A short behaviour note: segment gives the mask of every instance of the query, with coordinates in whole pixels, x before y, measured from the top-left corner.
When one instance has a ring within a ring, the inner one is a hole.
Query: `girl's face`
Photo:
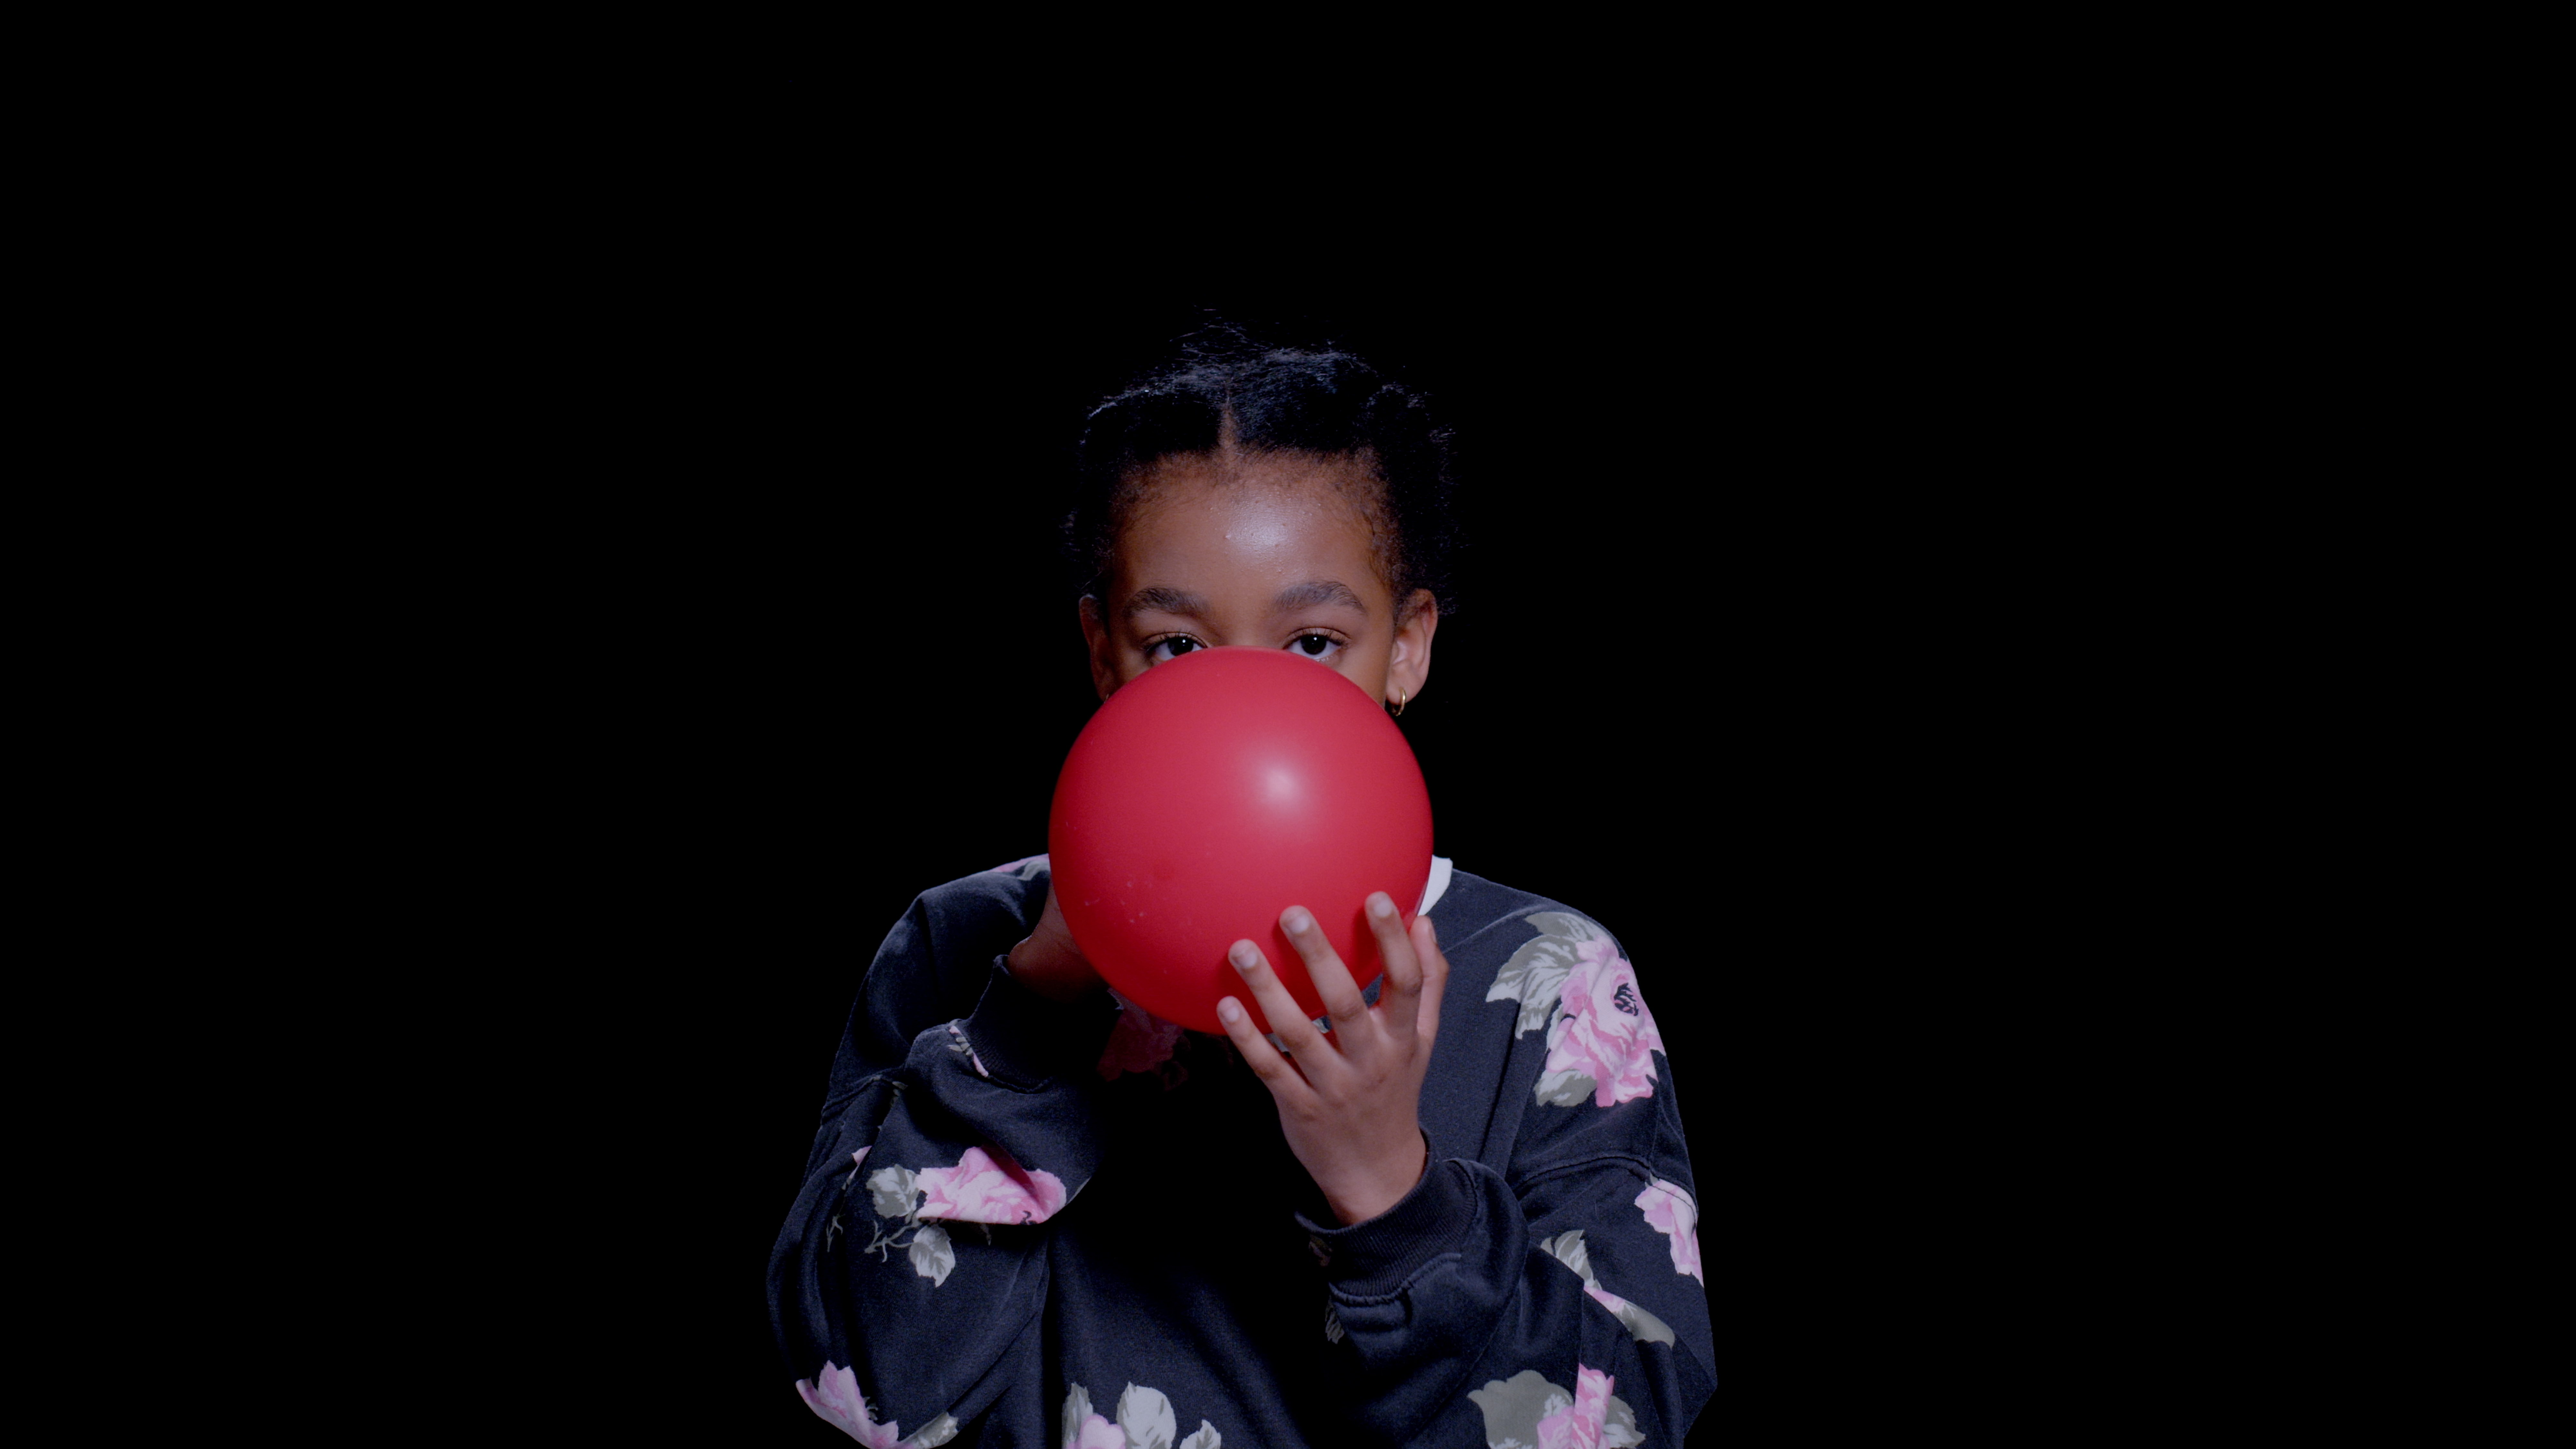
[[[1438,614],[1429,591],[1417,591],[1402,624],[1372,547],[1369,522],[1351,500],[1370,496],[1366,473],[1354,460],[1283,454],[1249,456],[1222,453],[1161,459],[1147,475],[1147,487],[1126,520],[1100,597],[1082,599],[1082,621],[1097,689],[1102,699],[1152,666],[1201,647],[1246,646],[1285,649],[1339,671],[1379,701],[1420,694]]]

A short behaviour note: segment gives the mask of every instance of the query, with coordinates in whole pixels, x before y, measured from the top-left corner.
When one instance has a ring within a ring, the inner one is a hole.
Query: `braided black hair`
[[[1347,352],[1264,349],[1232,329],[1192,341],[1179,363],[1107,399],[1091,413],[1077,450],[1077,492],[1062,522],[1067,555],[1086,593],[1097,591],[1106,577],[1122,525],[1144,491],[1144,477],[1159,459],[1217,452],[1230,424],[1235,447],[1246,452],[1290,452],[1359,459],[1377,486],[1375,498],[1361,500],[1381,569],[1401,613],[1418,590],[1429,590],[1441,614],[1453,611],[1449,573],[1459,534],[1454,512],[1450,433],[1432,422],[1424,399]]]

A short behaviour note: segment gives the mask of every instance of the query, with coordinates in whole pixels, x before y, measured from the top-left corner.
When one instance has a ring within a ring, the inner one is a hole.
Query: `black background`
[[[680,1442],[832,1442],[794,1395],[767,1328],[762,1268],[800,1179],[828,1064],[863,964],[915,892],[1041,849],[1054,773],[1094,703],[1050,517],[1084,411],[1216,315],[1289,345],[1342,344],[1427,392],[1456,429],[1470,542],[1426,690],[1401,721],[1430,783],[1439,850],[1467,870],[1566,901],[1619,935],[1658,1016],[1692,1142],[1722,1388],[1698,1435],[1781,1420],[1784,1376],[1807,1380],[1919,1306],[1851,1266],[1937,1233],[1915,1205],[1941,1196],[1936,1107],[1904,1082],[1957,997],[1955,966],[2020,948],[1952,929],[1991,905],[1983,846],[2030,799],[1980,785],[2014,712],[2000,653],[1977,504],[1885,469],[1936,417],[1877,399],[1873,361],[1723,312],[1711,292],[1576,293],[1512,304],[1430,287],[1401,301],[959,295],[844,299],[829,327],[755,287],[547,344],[543,326],[487,404],[530,423],[496,477],[423,487],[412,506],[471,538],[430,608],[434,658],[410,701],[436,745],[419,766],[422,810],[460,829],[430,874],[475,965],[436,993],[479,1044],[460,1072],[499,1169],[463,1201],[516,1249],[488,1318],[568,1382],[616,1381],[575,1415]]]

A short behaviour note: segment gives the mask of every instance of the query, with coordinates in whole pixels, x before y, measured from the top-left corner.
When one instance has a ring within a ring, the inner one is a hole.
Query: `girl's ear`
[[[1104,702],[1117,687],[1119,681],[1108,631],[1102,620],[1099,599],[1086,594],[1079,602],[1080,624],[1085,638],[1087,651],[1098,697]]]
[[[1405,612],[1400,613],[1386,680],[1390,696],[1400,692],[1406,703],[1419,696],[1428,676],[1433,638],[1439,614],[1436,597],[1428,590],[1416,590],[1405,603]]]

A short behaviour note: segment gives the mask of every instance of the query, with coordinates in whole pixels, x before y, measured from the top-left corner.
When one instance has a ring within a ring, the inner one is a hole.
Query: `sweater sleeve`
[[[1688,1426],[1714,1391],[1713,1346],[1696,1231],[1698,1201],[1661,1041],[1629,966],[1603,931],[1569,912],[1529,916],[1538,931],[1497,974],[1487,1001],[1515,1008],[1502,1085],[1518,1118],[1504,1169],[1461,1155],[1435,1161],[1410,1196],[1378,1218],[1341,1229],[1307,1225],[1354,1368],[1355,1418],[1388,1443],[1442,1445],[1575,1444],[1679,1449]],[[1465,1021],[1444,1010],[1443,1036],[1502,1006],[1466,1002]]]
[[[841,1050],[802,1188],[771,1257],[772,1324],[808,1405],[866,1445],[942,1444],[1012,1382],[1029,1377],[1037,1336],[1023,1331],[1044,1305],[1048,1288],[1046,1242],[1052,1219],[1091,1177],[1102,1155],[1087,1080],[1118,1013],[1108,998],[1065,1006],[1035,995],[1014,981],[999,955],[1024,934],[1035,909],[996,883],[977,883],[1012,909],[925,896],[905,915],[871,964]]]

